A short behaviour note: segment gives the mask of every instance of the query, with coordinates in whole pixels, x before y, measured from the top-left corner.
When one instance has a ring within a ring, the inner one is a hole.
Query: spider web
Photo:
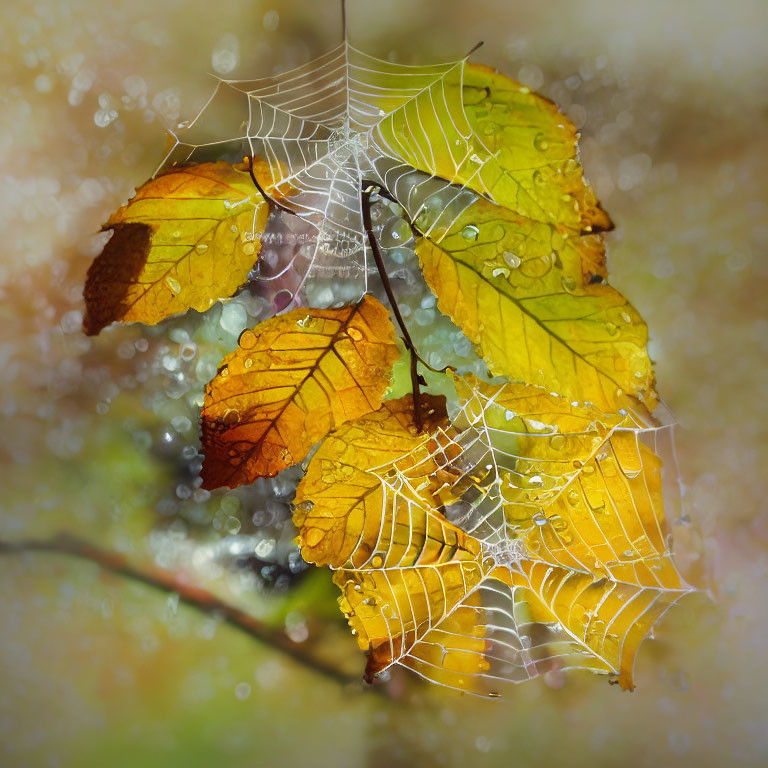
[[[312,228],[312,242],[270,279],[283,275],[289,268],[302,272],[295,295],[311,275],[334,274],[357,280],[360,294],[367,292],[372,260],[363,224],[361,193],[364,181],[371,181],[390,191],[412,220],[428,209],[432,228],[446,225],[476,198],[476,194],[437,176],[438,157],[458,171],[471,162],[475,179],[486,160],[479,158],[461,98],[461,85],[466,58],[442,64],[422,66],[396,64],[368,55],[345,41],[327,54],[280,75],[252,80],[219,80],[213,94],[193,120],[170,131],[171,145],[160,167],[196,161],[201,154],[222,153],[263,155],[270,165],[271,181],[264,189]],[[205,116],[213,112],[223,91],[240,96],[240,131],[221,139],[221,121],[201,130]],[[403,159],[419,157],[419,171]]]
[[[672,525],[683,514],[672,423],[651,425],[631,413],[604,429],[592,422],[579,432],[563,433],[531,416],[505,430],[491,425],[501,388],[492,398],[477,390],[452,421],[464,429],[445,428],[427,440],[422,449],[371,471],[379,477],[384,492],[379,537],[364,562],[352,555],[344,570],[364,575],[383,597],[379,609],[389,634],[390,659],[435,683],[486,695],[497,695],[504,683],[518,683],[551,670],[581,669],[617,676],[620,671],[615,651],[631,641],[639,622],[650,619],[650,628],[683,596],[693,591],[672,560]],[[480,564],[469,559],[449,529],[456,526],[481,543]],[[579,610],[588,616],[578,634],[557,619]],[[544,622],[531,601],[557,607]],[[552,439],[558,439],[563,458],[553,458]],[[511,572],[513,586],[498,577],[499,568]],[[433,508],[428,500],[442,497],[449,502],[441,508]],[[566,503],[581,511],[568,517],[562,511]],[[584,598],[602,584],[599,599]],[[436,466],[445,468],[437,485],[434,480]],[[609,492],[596,494],[601,483]],[[423,604],[431,606],[425,621]],[[659,505],[663,493],[666,511]]]

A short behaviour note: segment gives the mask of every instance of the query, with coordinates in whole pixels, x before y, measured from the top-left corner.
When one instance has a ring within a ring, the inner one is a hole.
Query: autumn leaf
[[[238,349],[223,359],[217,375],[207,386],[202,414],[203,487],[210,489],[222,486],[234,487],[251,482],[258,477],[270,477],[305,458],[312,446],[337,426],[378,408],[389,385],[393,363],[399,355],[392,326],[384,307],[373,296],[366,296],[357,304],[339,309],[296,309],[241,333]]]
[[[361,648],[370,652],[366,674],[369,679],[392,663],[394,658],[404,656],[422,634],[424,623],[447,614],[481,578],[480,544],[451,523],[433,506],[435,499],[429,489],[436,491],[442,455],[432,436],[439,427],[448,427],[443,398],[425,398],[426,419],[421,433],[415,428],[412,396],[385,402],[381,409],[343,426],[327,438],[312,459],[296,494],[294,522],[300,530],[299,541],[304,559],[338,569],[334,579],[342,590],[341,608],[350,615],[350,626],[356,631]],[[391,500],[379,473],[396,464],[405,479],[395,500]]]
[[[685,586],[672,560],[667,541],[669,535],[662,498],[661,461],[642,441],[645,429],[629,414],[600,414],[594,407],[574,405],[565,398],[522,384],[489,385],[471,376],[455,379],[457,391],[463,403],[464,422],[470,430],[480,424],[486,432],[495,461],[490,471],[499,488],[499,507],[504,513],[497,525],[523,542],[527,551],[546,563],[576,571],[608,576],[611,580],[646,587],[680,589]],[[508,462],[504,456],[512,450],[515,462]],[[515,442],[503,444],[511,435]]]
[[[614,675],[622,687],[631,688],[634,659],[640,643],[663,613],[692,588],[681,579],[671,558],[660,493],[658,457],[637,442],[643,431],[620,415],[605,415],[590,406],[578,406],[537,388],[513,384],[490,386],[470,377],[456,380],[463,409],[452,425],[434,418],[421,434],[414,436],[411,400],[394,401],[330,434],[313,459],[297,494],[296,522],[304,558],[335,568],[334,579],[342,591],[340,603],[368,659],[366,674],[369,679],[396,662],[425,677],[470,692],[497,695],[503,681],[519,682],[549,669],[580,668]],[[555,475],[542,481],[543,466]],[[362,467],[353,457],[366,453]]]
[[[613,228],[610,219],[599,206],[592,191],[584,182],[582,169],[577,159],[576,130],[570,120],[551,102],[520,83],[487,67],[462,61],[391,113],[378,124],[374,134],[389,153],[420,170],[469,188],[530,221],[556,225],[559,231],[573,233],[604,231]]]
[[[254,185],[246,169],[222,161],[170,169],[142,185],[131,200],[110,217],[103,229],[112,231],[111,238],[89,269],[84,292],[86,307],[84,330],[92,336],[114,321],[129,321],[155,324],[170,316],[191,309],[204,312],[217,300],[230,297],[244,283],[258,256],[269,210],[268,205]],[[266,164],[256,161],[253,172],[258,176],[266,173]]]
[[[386,401],[379,410],[342,426],[325,440],[314,455],[298,488],[295,500],[294,522],[300,530],[300,542],[304,559],[315,564],[336,567],[360,567],[367,563],[399,563],[425,557],[425,550],[462,551],[469,545],[464,533],[447,524],[443,516],[434,512],[430,505],[417,509],[414,505],[427,496],[429,484],[439,482],[440,472],[446,461],[434,455],[437,445],[426,437],[440,427],[448,428],[444,397],[422,396],[424,415],[423,433],[417,430],[413,421],[412,395],[396,400]],[[400,459],[399,470],[407,476],[409,465],[414,467],[427,484],[411,495],[405,487],[397,505],[393,510],[393,528],[380,529],[384,490],[375,468],[391,464]],[[420,515],[414,526],[413,514]]]
[[[585,270],[585,249],[589,259],[595,245],[576,235],[567,238],[546,225],[533,223],[487,201],[479,200],[468,207],[439,239],[426,236],[418,239],[417,250],[426,281],[437,297],[439,309],[450,317],[479,348],[492,373],[544,387],[580,401],[592,402],[605,410],[615,410],[624,405],[624,394],[641,398],[651,409],[655,403],[654,378],[646,347],[648,330],[637,312],[621,294],[600,280],[593,281],[591,269]]]

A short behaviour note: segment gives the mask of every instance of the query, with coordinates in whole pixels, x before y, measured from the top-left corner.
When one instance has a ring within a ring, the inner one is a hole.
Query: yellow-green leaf
[[[592,282],[583,255],[583,237],[559,235],[545,225],[535,224],[483,199],[469,206],[440,238],[419,237],[417,250],[426,281],[438,299],[438,308],[452,319],[477,346],[492,373],[550,389],[573,399],[590,402],[607,411],[619,410],[627,394],[641,399],[651,409],[655,403],[654,376],[646,347],[648,330],[637,312],[619,292],[600,281]]]
[[[512,79],[485,66],[461,63],[395,110],[375,127],[375,138],[394,156],[420,170],[466,186],[527,219],[554,225],[560,230],[573,233],[602,231],[612,228],[611,220],[599,206],[592,191],[584,182],[582,169],[577,158],[576,129],[553,103]]]

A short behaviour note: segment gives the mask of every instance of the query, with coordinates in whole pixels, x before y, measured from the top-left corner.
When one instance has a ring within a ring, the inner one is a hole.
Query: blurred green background
[[[484,39],[474,59],[501,69],[554,99],[580,127],[585,171],[618,227],[608,238],[611,281],[631,299],[648,321],[660,392],[682,424],[677,443],[689,514],[698,530],[718,588],[717,605],[683,604],[641,649],[635,693],[624,694],[601,678],[579,676],[520,685],[506,701],[486,701],[423,685],[402,673],[376,691],[334,680],[167,594],[74,558],[33,553],[0,557],[0,763],[4,766],[338,766],[572,766],[763,765],[768,761],[767,664],[768,511],[766,507],[768,290],[768,7],[763,0],[516,2],[500,0],[349,0],[350,37],[359,48],[396,61],[420,64],[457,58]],[[0,9],[0,215],[3,237],[0,271],[1,491],[0,540],[12,542],[70,532],[124,556],[138,567],[159,566],[244,608],[295,646],[355,681],[364,663],[338,612],[327,571],[305,570],[291,547],[290,478],[231,493],[205,494],[196,483],[196,410],[205,382],[246,321],[264,314],[264,303],[253,296],[154,328],[115,328],[92,340],[81,335],[82,285],[88,265],[105,241],[98,227],[154,169],[163,152],[164,126],[194,116],[211,92],[210,72],[233,77],[261,75],[302,63],[338,42],[340,22],[336,0],[251,1],[155,0],[5,0]]]

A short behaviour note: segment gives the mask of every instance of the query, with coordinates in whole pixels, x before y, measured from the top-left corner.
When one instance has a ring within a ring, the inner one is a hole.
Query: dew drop
[[[225,413],[223,417],[223,423],[227,426],[233,426],[240,421],[240,415],[238,411],[233,409],[228,409]]]
[[[547,150],[549,145],[543,132],[539,132],[534,136],[533,142],[534,148],[538,151],[543,152]]]
[[[166,277],[164,281],[166,285],[172,292],[175,295],[179,294],[181,290],[181,287],[178,281],[171,277]]]
[[[510,251],[505,251],[503,255],[503,259],[506,264],[511,268],[515,269],[520,266],[521,262],[520,257]]]
[[[195,246],[195,250],[199,253],[203,253],[208,250],[208,245],[204,243],[199,243]]]
[[[470,240],[478,240],[480,230],[477,226],[473,224],[469,224],[464,227],[461,232],[463,238]]]
[[[240,335],[238,341],[238,345],[243,349],[251,349],[256,345],[257,337],[254,331],[250,329],[245,329]]]
[[[552,436],[549,441],[550,445],[553,450],[559,451],[563,449],[565,445],[566,441],[564,436],[558,434]]]

